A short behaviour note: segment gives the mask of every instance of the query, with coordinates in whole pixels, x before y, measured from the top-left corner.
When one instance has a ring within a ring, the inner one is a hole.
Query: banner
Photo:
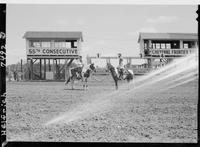
[[[193,49],[150,49],[149,52],[150,55],[158,55],[162,54],[167,55],[184,55],[194,53],[195,50],[198,50],[195,48],[191,48]]]
[[[62,56],[69,55],[79,55],[78,49],[76,48],[58,48],[60,49],[56,48],[52,48],[54,49],[48,48],[29,48],[27,51],[27,55],[64,55]]]

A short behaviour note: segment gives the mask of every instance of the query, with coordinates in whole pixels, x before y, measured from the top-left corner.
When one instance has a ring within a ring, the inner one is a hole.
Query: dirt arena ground
[[[113,95],[109,95],[109,93],[115,92],[114,83],[109,76],[96,77],[101,81],[90,80],[89,84],[89,88],[87,91],[83,91],[80,83],[76,83],[76,90],[72,90],[61,82],[7,82],[7,101],[6,105],[7,109],[7,141],[30,141],[77,142],[89,142],[93,141],[98,142],[182,142],[193,143],[197,142],[197,113],[198,91],[198,81],[196,80],[164,91],[160,91],[158,83],[143,90],[142,89],[136,92],[133,90],[128,94],[122,92],[128,89],[121,90],[122,94],[121,96],[116,93]],[[45,124],[54,118],[66,113],[73,110],[71,115],[65,114],[69,116],[64,119],[68,119],[75,118],[70,123],[57,123],[46,125]],[[77,115],[78,108],[85,105],[85,107],[79,108],[84,112]],[[100,96],[103,92],[104,98]],[[124,88],[119,86],[119,89]],[[88,108],[88,111],[83,110]]]

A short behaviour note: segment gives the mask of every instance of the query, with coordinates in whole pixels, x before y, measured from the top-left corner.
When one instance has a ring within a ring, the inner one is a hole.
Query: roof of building
[[[23,38],[29,38],[27,39],[34,38],[55,38],[70,39],[81,39],[81,41],[83,41],[82,32],[55,32],[57,31],[53,32],[52,30],[52,32],[36,31],[28,31],[24,34]]]
[[[179,39],[184,40],[198,40],[198,34],[196,33],[140,33],[139,36],[138,41],[139,43],[142,38],[142,40],[145,39],[151,39],[166,40],[181,40]]]

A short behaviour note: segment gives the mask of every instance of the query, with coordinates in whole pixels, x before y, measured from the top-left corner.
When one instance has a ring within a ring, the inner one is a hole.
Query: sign
[[[192,48],[194,49],[150,49],[149,52],[150,55],[161,55],[159,54],[168,55],[183,55],[190,54],[195,52],[196,48]]]
[[[62,56],[69,55],[79,55],[79,52],[77,48],[29,48],[27,51],[27,55],[64,55]]]

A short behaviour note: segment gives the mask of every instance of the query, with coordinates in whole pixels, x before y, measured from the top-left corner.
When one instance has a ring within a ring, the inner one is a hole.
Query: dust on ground
[[[81,115],[86,115],[69,123],[55,123],[51,125],[43,125],[54,118],[85,104],[86,103],[101,102],[101,97],[99,97],[102,93],[107,94],[111,93],[115,90],[114,83],[110,76],[97,77],[100,81],[90,80],[89,83],[89,89],[83,92],[81,83],[76,83],[76,90],[72,90],[61,82],[7,82],[7,96],[6,100],[7,114],[7,141],[28,141],[81,142],[158,142],[186,142],[193,143],[197,142],[197,113],[198,91],[198,81],[196,80],[174,88],[163,91],[159,91],[159,84],[146,88],[145,91],[142,90],[135,92],[134,91],[123,97],[118,98],[112,97],[112,99],[108,98],[110,105],[103,109],[87,115],[84,113]]]

